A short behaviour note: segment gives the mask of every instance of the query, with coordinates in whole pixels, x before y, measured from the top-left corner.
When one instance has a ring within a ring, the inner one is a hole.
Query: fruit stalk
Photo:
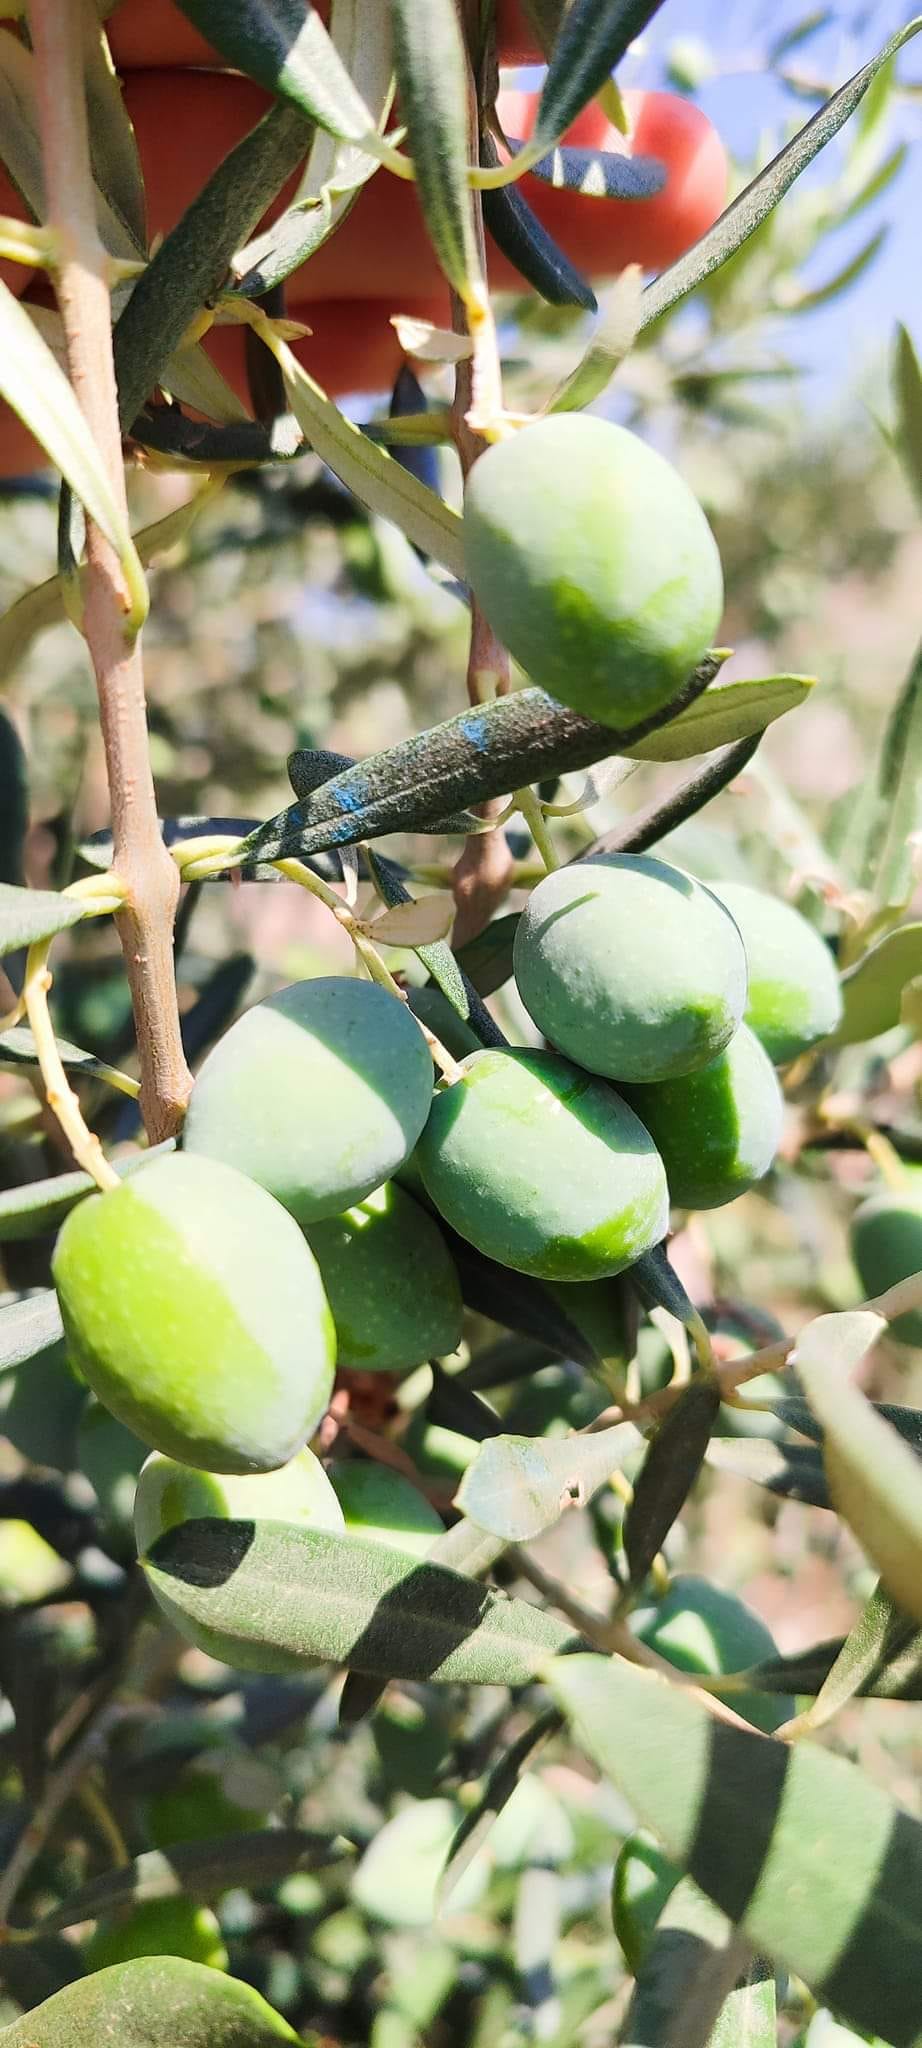
[[[100,531],[87,519],[87,568],[83,630],[95,672],[111,808],[115,867],[125,890],[124,906],[116,917],[133,1004],[140,1062],[142,1115],[152,1143],[172,1136],[180,1125],[192,1083],[182,1047],[173,960],[173,923],[180,887],[178,871],[161,839],[149,753],[140,638],[125,631],[129,601],[119,557]],[[83,77],[80,7],[51,0],[30,0],[29,19],[38,79],[38,115],[48,212],[60,257],[55,279],[70,378],[121,508],[126,504],[112,347],[107,255],[96,230]]]

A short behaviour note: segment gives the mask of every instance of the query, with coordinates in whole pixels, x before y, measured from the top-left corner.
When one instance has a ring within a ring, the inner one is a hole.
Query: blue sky
[[[807,370],[809,396],[835,396],[888,348],[895,321],[903,320],[922,349],[922,269],[919,224],[922,172],[922,89],[917,99],[894,97],[889,114],[887,148],[902,140],[909,145],[907,160],[895,182],[857,220],[828,236],[803,277],[814,286],[843,266],[879,225],[888,228],[885,243],[865,275],[829,305],[779,323],[777,339],[784,353]],[[809,1],[771,0],[666,0],[643,39],[618,72],[623,84],[662,84],[669,46],[690,37],[706,46],[717,71],[695,94],[737,157],[747,161],[761,144],[760,161],[768,160],[793,125],[803,126],[818,105],[791,93],[765,66],[765,53],[777,38],[820,8]],[[868,61],[909,17],[908,7],[887,0],[859,8],[830,6],[828,22],[789,54],[788,68],[836,87]],[[899,57],[899,78],[922,83],[922,34]],[[829,145],[807,177],[826,178],[833,153],[843,147],[838,140]]]

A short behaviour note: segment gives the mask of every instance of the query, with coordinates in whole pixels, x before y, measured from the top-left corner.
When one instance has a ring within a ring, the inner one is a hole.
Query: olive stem
[[[284,877],[305,888],[328,908],[349,936],[357,954],[373,980],[404,1005],[407,1000],[406,995],[390,972],[365,928],[331,886],[303,863],[295,859],[284,859],[272,863]],[[454,1082],[463,1077],[463,1069],[441,1042],[417,1016],[413,1018],[427,1044],[434,1063],[447,1081]]]
[[[910,1177],[898,1152],[886,1135],[861,1116],[837,1115],[833,1109],[820,1106],[819,1118],[826,1127],[853,1135],[866,1151],[887,1186],[897,1192],[905,1191],[910,1183]]]
[[[181,1041],[172,936],[180,881],[162,841],[150,760],[139,627],[147,603],[143,577],[133,547],[123,561],[94,522],[87,519],[83,630],[95,673],[112,818],[114,862],[126,888],[116,917],[135,1018],[141,1079],[140,1101],[147,1132],[153,1141],[175,1134],[192,1085]],[[128,524],[112,341],[109,258],[96,227],[82,51],[83,8],[56,0],[29,0],[28,21],[36,62],[37,110],[48,218],[58,251],[55,286],[64,332],[67,365],[73,389],[101,458],[117,505]]]
[[[515,803],[529,830],[548,874],[562,866],[549,830],[543,808],[533,789],[526,787],[516,792]]]
[[[105,1157],[99,1139],[86,1125],[76,1096],[70,1085],[58,1051],[48,1005],[48,993],[52,985],[52,976],[47,964],[51,941],[47,939],[38,942],[29,949],[23,988],[25,1007],[32,1033],[48,1106],[57,1119],[78,1165],[90,1174],[102,1191],[119,1186],[119,1178]]]

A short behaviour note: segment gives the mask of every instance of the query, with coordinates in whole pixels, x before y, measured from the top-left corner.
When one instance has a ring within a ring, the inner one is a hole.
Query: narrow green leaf
[[[715,2038],[714,2029],[750,1959],[749,1945],[736,1936],[731,1923],[690,1878],[684,1878],[673,1890],[663,1910],[652,1941],[640,1965],[635,1992],[620,2039],[624,2048],[708,2048]],[[731,2048],[743,2048],[743,2039],[733,2034]]]
[[[920,643],[883,735],[874,786],[874,801],[862,880],[873,887],[875,901],[882,907],[907,903],[913,888],[911,835],[922,825],[922,647]]]
[[[276,106],[227,154],[166,237],[133,290],[113,332],[121,424],[129,432],[197,315],[221,294],[234,253],[247,241],[288,176],[298,168],[313,138],[313,128],[291,106]]]
[[[487,1839],[497,1818],[515,1792],[526,1764],[562,1724],[562,1717],[557,1707],[550,1707],[537,1716],[493,1763],[478,1801],[465,1815],[454,1836],[438,1887],[439,1905],[448,1901],[466,1870]]]
[[[915,1451],[922,1457],[922,1410],[889,1403],[873,1403],[875,1413],[892,1426]],[[772,1403],[771,1412],[790,1427],[809,1437],[817,1444],[822,1444],[824,1433],[808,1402],[796,1397],[788,1397]]]
[[[732,1991],[723,2008],[707,2048],[777,2048],[777,2006],[775,1976],[761,1957],[752,1957],[744,1981]]]
[[[130,1076],[112,1067],[106,1062],[65,1040],[57,1039],[56,1046],[65,1070],[106,1081],[129,1095],[138,1095],[140,1085]],[[38,1067],[39,1063],[32,1032],[27,1026],[15,1026],[0,1032],[0,1065]]]
[[[922,505],[922,369],[912,338],[904,325],[897,323],[892,376],[897,415],[895,426],[894,443],[915,494]]]
[[[366,143],[375,130],[374,120],[341,60],[315,6],[298,0],[229,0],[177,0],[186,15],[228,63],[295,107],[302,116],[346,141]]]
[[[420,201],[432,246],[443,272],[465,304],[481,301],[484,283],[478,251],[472,192],[466,176],[470,153],[468,67],[455,0],[427,0],[424,26],[415,0],[389,0],[394,58],[402,117],[406,123]]]
[[[699,1377],[690,1381],[653,1436],[640,1472],[634,1483],[634,1493],[624,1521],[624,1545],[633,1585],[642,1585],[699,1473],[720,1408],[720,1394],[716,1383]]]
[[[34,1237],[55,1230],[77,1203],[95,1190],[96,1184],[90,1175],[81,1171],[74,1171],[0,1191],[0,1244]],[[110,1161],[119,1177],[127,1177],[143,1167],[151,1158],[175,1149],[175,1139],[166,1141],[126,1160]],[[3,1041],[0,1037],[0,1059]]]
[[[454,1503],[479,1528],[510,1543],[529,1541],[557,1522],[567,1509],[581,1505],[604,1484],[640,1442],[639,1432],[628,1422],[588,1436],[572,1436],[561,1440],[499,1434],[485,1442],[463,1475]]]
[[[320,248],[344,221],[364,184],[379,167],[378,158],[318,128],[304,171],[291,205],[272,226],[249,242],[234,257],[234,270],[239,281],[235,288],[241,297],[258,297],[280,283]],[[392,65],[388,38],[380,33],[380,0],[333,0],[329,10],[329,38],[380,133],[386,121],[392,100]]]
[[[795,287],[779,289],[775,297],[775,304],[782,312],[794,314],[813,311],[837,298],[868,269],[886,240],[889,230],[887,225],[883,225],[874,232],[863,246],[837,271],[820,285],[808,290]]]
[[[115,497],[105,467],[71,385],[23,307],[5,284],[0,283],[0,393],[41,445],[124,563],[136,562],[128,522]]]
[[[503,986],[510,979],[513,969],[513,943],[520,912],[509,912],[495,919],[479,934],[459,949],[456,956],[458,963],[481,995],[487,997]]]
[[[642,298],[642,271],[640,265],[626,266],[606,295],[598,321],[585,351],[575,368],[553,393],[545,409],[550,413],[583,409],[595,401],[607,388],[616,371],[633,346],[639,328]]]
[[[47,891],[33,890],[2,883],[0,887],[0,956],[50,937],[80,921],[86,914],[86,905],[73,898]]]
[[[890,1030],[901,1021],[901,1000],[905,986],[922,973],[922,921],[901,925],[888,933],[842,976],[843,1016],[835,1034],[835,1042],[847,1044],[862,1043]]]
[[[267,1652],[271,1668],[281,1652],[296,1669],[316,1658],[374,1676],[452,1683],[519,1685],[529,1682],[552,1649],[561,1649],[573,1631],[529,1604],[490,1593],[459,1574],[413,1560],[408,1555],[365,1540],[282,1523],[188,1521],[161,1538],[143,1564],[148,1577],[192,1623],[221,1631],[231,1656],[235,1649],[253,1669]]]
[[[557,139],[572,123],[585,104],[595,96],[657,10],[662,0],[572,0],[556,39],[541,95],[535,127],[535,138]]]
[[[217,1970],[173,1956],[139,1958],[78,1979],[0,2031],[0,2048],[100,2048],[103,2041],[117,2043],[119,2048],[274,2048],[279,2040],[297,2043],[300,2036],[248,1985]]]
[[[339,1856],[345,1844],[299,1828],[274,1828],[185,1841],[140,1854],[123,1867],[114,1868],[87,1882],[44,1917],[35,1928],[36,1938],[111,1913],[121,1907],[181,1896],[203,1902],[211,1902],[238,1885],[257,1890],[274,1884],[297,1871],[315,1869]]]
[[[84,79],[93,170],[96,183],[123,222],[140,256],[147,254],[147,233],[144,183],[136,139],[94,0],[80,0]]]
[[[798,675],[780,675],[761,678],[715,681],[692,706],[647,740],[625,749],[629,758],[654,761],[679,760],[733,743],[763,729],[808,699],[817,679]]]
[[[278,352],[290,405],[309,445],[369,510],[396,523],[411,541],[461,579],[465,575],[461,518],[397,461],[355,427],[302,368],[290,350],[283,343]]]
[[[560,1290],[555,1296],[543,1283],[486,1258],[443,1224],[443,1229],[460,1281],[464,1303],[479,1314],[548,1346],[549,1353],[591,1366],[598,1360],[596,1350],[561,1305]]]
[[[853,1697],[862,1693],[880,1672],[886,1668],[894,1652],[903,1652],[910,1640],[917,1637],[912,1621],[897,1607],[889,1594],[878,1584],[846,1638],[817,1695],[807,1718],[812,1729],[823,1726]]]
[[[732,1678],[708,1681],[708,1687],[731,1700],[744,1683],[747,1689],[771,1693],[819,1695],[845,1649],[849,1638],[837,1638],[794,1655],[770,1660]],[[894,1621],[893,1637],[881,1654],[878,1664],[864,1676],[856,1690],[856,1696],[915,1701],[922,1699],[922,1630],[915,1630],[912,1623],[904,1618],[906,1633],[901,1639]]]
[[[303,855],[399,831],[420,830],[462,807],[469,807],[570,768],[586,767],[619,751],[678,713],[676,705],[636,727],[620,731],[596,723],[558,704],[541,690],[529,687],[463,713],[360,763],[324,784],[315,794],[271,820],[247,841],[247,857],[271,860]],[[689,703],[704,689],[715,671],[707,659],[685,686]]]
[[[922,1623],[922,1472],[918,1458],[845,1375],[855,1361],[858,1338],[838,1326],[865,1325],[862,1356],[885,1326],[882,1319],[864,1312],[818,1317],[799,1337],[794,1361],[810,1405],[824,1429],[824,1457],[833,1502],[880,1571],[884,1585],[906,1612]]]
[[[63,1334],[63,1325],[54,1289],[45,1289],[33,1294],[0,1304],[0,1373],[8,1373],[46,1352],[61,1341]]]
[[[39,140],[35,82],[35,62],[31,51],[14,35],[4,35],[0,47],[0,131],[3,137],[3,159],[6,170],[25,201],[29,213],[38,221],[47,219],[41,146]],[[132,259],[144,253],[144,243],[139,246],[125,223],[94,180],[94,195],[97,224],[104,247],[115,257]],[[90,141],[94,170],[104,159],[106,145],[97,136],[94,123]]]
[[[782,1444],[760,1439],[712,1438],[705,1452],[705,1461],[709,1466],[735,1474],[763,1487],[782,1498],[795,1500],[811,1506],[828,1509],[832,1506],[822,1454],[816,1446]]]
[[[706,280],[734,254],[770,214],[796,179],[860,104],[877,75],[903,45],[922,29],[922,17],[916,17],[889,39],[884,48],[837,91],[762,172],[758,174],[697,243],[649,285],[644,295],[642,326],[646,327]]]
[[[789,1746],[716,1719],[691,1691],[614,1658],[577,1654],[556,1661],[545,1674],[553,1695],[574,1723],[577,1737],[679,1864],[761,1952],[793,1971],[848,2020],[868,2029],[884,2027],[892,2048],[919,2048],[918,1986],[922,1959],[922,1925],[915,1905],[922,1892],[922,1829],[856,1766],[811,1744]]]

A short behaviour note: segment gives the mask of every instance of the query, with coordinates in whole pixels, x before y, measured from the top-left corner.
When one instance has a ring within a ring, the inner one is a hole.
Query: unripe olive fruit
[[[125,1917],[105,1921],[83,1945],[82,1951],[88,1970],[95,1971],[120,1964],[142,1956],[179,1956],[204,1966],[225,1971],[228,1967],[228,1957],[216,1916],[210,1909],[182,1896],[142,1901]]]
[[[426,1042],[407,1006],[378,985],[344,977],[326,977],[294,984],[251,1008],[235,1023],[206,1059],[193,1089],[184,1132],[184,1149],[217,1159],[247,1174],[297,1215],[302,1224],[335,1214],[381,1186],[407,1160],[426,1121],[432,1093],[433,1068]]]
[[[836,1030],[842,1015],[841,987],[833,955],[817,931],[792,905],[746,884],[715,882],[710,886],[730,912],[740,930],[748,961],[749,983],[745,1019],[776,1066],[784,1065]]]
[[[681,1574],[674,1577],[666,1595],[656,1605],[636,1611],[634,1625],[641,1640],[683,1671],[714,1675],[743,1671],[778,1654],[777,1646],[766,1624],[739,1597],[694,1574]],[[794,1714],[795,1704],[791,1697],[755,1692],[729,1695],[733,1710],[765,1732],[771,1732]]]
[[[906,1189],[888,1189],[871,1196],[853,1214],[850,1230],[851,1252],[862,1286],[868,1296],[876,1296],[922,1269],[922,1176],[907,1176]],[[908,1311],[890,1322],[888,1334],[907,1344],[922,1346],[922,1308]]]
[[[703,1209],[722,1206],[748,1190],[767,1173],[777,1152],[782,1132],[784,1102],[774,1069],[754,1034],[743,1024],[723,1053],[697,1072],[645,1086],[625,1088],[626,1096],[646,1125],[662,1156],[672,1202],[680,1208]]]
[[[533,891],[516,929],[513,967],[519,992],[533,1021],[557,1049],[592,1072],[619,1082],[652,1082],[688,1073],[706,1064],[725,1048],[740,1024],[746,1000],[747,974],[743,943],[733,919],[708,888],[676,868],[652,856],[601,855],[549,873]]]
[[[120,1186],[82,1202],[65,1221],[54,1252],[53,1271],[71,1355],[100,1401],[146,1444],[198,1467],[225,1473],[257,1473],[285,1464],[312,1434],[325,1412],[332,1386],[334,1331],[315,1259],[296,1224],[262,1189],[226,1166],[186,1154],[160,1157]]]
[[[719,553],[704,514],[685,482],[665,459],[626,429],[582,413],[547,417],[495,444],[472,466],[465,493],[464,540],[468,581],[491,626],[529,676],[558,700],[600,722],[630,728],[676,697],[714,638],[724,603]]]
[[[306,1447],[281,1470],[256,1475],[227,1477],[191,1468],[155,1452],[147,1459],[139,1478],[133,1515],[138,1556],[145,1557],[161,1535],[184,1521],[211,1518],[247,1521],[276,1520],[342,1533],[346,1527],[339,1501],[321,1464]],[[248,1661],[247,1646],[205,1625],[195,1624],[152,1582],[153,1593],[166,1617],[195,1646],[215,1658],[245,1669]],[[304,1662],[280,1652],[276,1661],[263,1644],[253,1655],[253,1668],[262,1672],[304,1670]]]
[[[458,1277],[442,1233],[433,1217],[403,1189],[391,1182],[341,1214],[305,1225],[305,1234],[315,1256],[336,1327],[338,1364],[368,1371],[404,1371],[428,1359],[454,1350],[461,1338],[463,1308]]]
[[[441,1518],[425,1496],[403,1475],[377,1462],[361,1459],[347,1459],[331,1463],[329,1477],[343,1513],[346,1529],[354,1534],[421,1557],[425,1556],[444,1528]]]
[[[554,1053],[502,1049],[483,1051],[463,1061],[458,1080],[438,1091],[417,1153],[424,1183],[434,1205],[456,1231],[492,1259],[537,1277],[555,1280],[592,1280],[624,1269],[664,1236],[668,1220],[668,1199],[663,1164],[645,1127],[610,1088]]]

